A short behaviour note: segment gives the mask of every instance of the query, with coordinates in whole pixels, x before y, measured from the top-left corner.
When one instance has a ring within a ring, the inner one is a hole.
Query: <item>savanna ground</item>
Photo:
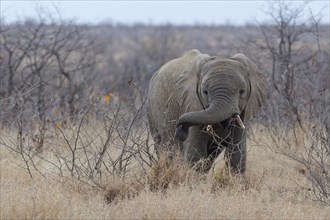
[[[0,219],[270,219],[330,219],[330,147],[329,143],[330,119],[329,92],[330,78],[330,33],[329,26],[320,24],[319,16],[307,11],[308,2],[297,9],[280,0],[271,3],[265,11],[269,16],[270,20],[240,27],[226,26],[160,26],[103,24],[92,26],[78,25],[71,21],[58,20],[41,12],[39,21],[26,20],[7,25],[3,21],[0,31],[0,178]],[[247,170],[244,175],[232,175],[225,168],[222,154],[208,174],[201,174],[185,164],[179,156],[170,162],[164,154],[160,159],[155,156],[153,142],[149,132],[145,115],[145,98],[150,77],[164,62],[182,55],[193,47],[205,53],[227,57],[243,52],[255,62],[265,74],[269,85],[267,99],[259,114],[247,127],[248,141]],[[310,13],[310,17],[303,16]]]
[[[102,188],[72,177],[68,174],[61,176],[56,169],[44,160],[34,159],[37,166],[42,168],[43,177],[34,171],[32,179],[28,173],[20,155],[1,147],[1,219],[98,219],[102,218],[109,219],[250,219],[327,219],[330,215],[330,207],[321,204],[313,200],[312,187],[305,174],[305,168],[290,159],[279,154],[276,154],[267,147],[273,144],[268,135],[261,128],[253,127],[254,135],[258,137],[258,144],[253,140],[249,139],[248,168],[244,177],[232,176],[225,172],[222,154],[214,169],[206,175],[198,174],[179,160],[169,163],[163,157],[150,168],[146,168],[145,173],[135,167],[123,180],[119,175],[109,176],[102,180]],[[53,137],[49,139],[50,143],[57,146],[62,150],[62,154],[69,153],[65,141],[54,130]],[[43,158],[56,162],[54,152],[45,150],[41,153]],[[15,139],[17,134],[9,132],[4,134],[8,138]],[[119,150],[112,144],[110,148],[114,151]],[[169,184],[164,186],[164,182]]]

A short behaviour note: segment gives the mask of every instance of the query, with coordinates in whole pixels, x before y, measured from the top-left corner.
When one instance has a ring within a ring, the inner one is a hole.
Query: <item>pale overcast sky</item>
[[[55,8],[58,8],[63,19],[74,19],[79,23],[86,23],[95,24],[110,21],[132,24],[138,22],[157,24],[171,23],[174,24],[193,24],[197,23],[204,24],[226,24],[243,25],[256,20],[261,21],[265,20],[265,15],[260,8],[267,5],[266,1],[116,1],[98,0],[94,1],[90,0],[51,0],[23,0],[19,1],[11,0],[0,0],[1,12],[1,16],[6,22],[10,23],[19,19],[23,20],[27,17],[36,18],[38,13],[36,9],[41,8],[56,16],[56,12]],[[314,14],[322,12],[323,16],[322,23],[330,24],[329,11],[329,0],[311,1],[306,10],[306,17],[310,8]],[[287,1],[293,5],[302,4],[304,1]]]

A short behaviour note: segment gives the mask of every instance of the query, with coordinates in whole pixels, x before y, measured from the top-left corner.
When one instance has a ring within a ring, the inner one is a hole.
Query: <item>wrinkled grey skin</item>
[[[266,87],[265,77],[252,61],[243,54],[238,54],[228,59],[224,59],[217,57],[212,57],[206,54],[202,54],[197,50],[192,50],[187,52],[181,57],[168,62],[155,73],[150,82],[147,104],[148,119],[152,135],[156,143],[156,148],[158,155],[166,147],[173,147],[172,151],[179,149],[186,161],[194,165],[203,160],[208,162],[198,170],[207,171],[217,156],[225,149],[226,162],[232,171],[241,173],[245,172],[246,156],[246,143],[245,130],[238,126],[237,122],[232,119],[235,114],[239,114],[245,124],[255,115],[265,99]],[[205,130],[207,125],[211,125],[218,136],[223,140],[219,146]]]

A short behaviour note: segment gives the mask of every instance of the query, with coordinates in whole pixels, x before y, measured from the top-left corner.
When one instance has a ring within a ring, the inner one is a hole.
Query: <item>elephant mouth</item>
[[[232,123],[234,121],[233,117],[231,117],[219,123],[220,125],[223,129],[227,129]]]
[[[239,126],[240,127],[243,129],[245,129],[245,126],[240,117],[239,114],[234,114],[233,116],[219,123],[222,127],[223,129],[227,129],[231,125],[236,122]]]
[[[223,128],[224,129],[226,129],[235,122],[236,122],[239,128],[245,129],[245,126],[240,117],[239,114],[234,114],[229,118],[216,124],[212,124]],[[176,128],[175,136],[181,141],[185,141],[188,136],[188,130],[190,125],[186,124],[182,124]],[[212,128],[212,125],[211,126],[210,124],[206,126]]]

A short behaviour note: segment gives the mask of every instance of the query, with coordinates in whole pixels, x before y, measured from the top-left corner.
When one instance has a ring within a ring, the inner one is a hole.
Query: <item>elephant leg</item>
[[[164,153],[168,153],[170,157],[173,158],[177,152],[181,152],[182,146],[182,144],[175,140],[174,136],[169,133],[166,129],[158,129],[150,123],[150,126],[149,124],[151,134],[155,143],[155,148],[156,154],[158,158]]]
[[[150,125],[150,131],[152,136],[155,143],[155,149],[157,157],[159,157],[162,152],[162,145],[161,147],[162,140],[161,136],[157,129],[151,125],[151,122]]]
[[[191,126],[189,129],[189,134],[187,138],[183,143],[184,159],[192,165],[196,165],[196,169],[203,172],[207,171],[211,167],[209,163],[206,161],[202,161],[207,158],[208,154],[207,153],[207,145],[209,138],[209,136],[204,132],[203,132],[201,127],[199,126]]]
[[[235,173],[244,173],[246,168],[246,138],[244,138],[237,144],[229,144],[231,145],[227,147],[225,151],[225,157],[226,165],[229,169]]]
[[[213,164],[214,160],[220,155],[224,148],[224,146],[220,146],[216,143],[214,143],[210,138],[208,145],[207,152],[207,156],[210,161],[211,164]]]

